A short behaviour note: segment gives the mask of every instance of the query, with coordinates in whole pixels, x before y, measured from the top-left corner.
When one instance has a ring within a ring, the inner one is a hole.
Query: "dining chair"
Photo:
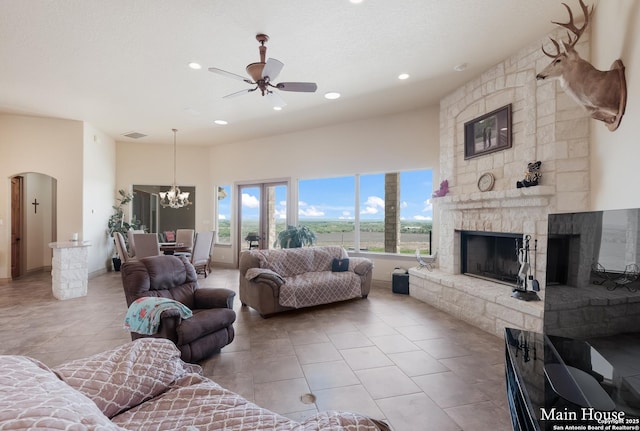
[[[153,256],[157,256],[161,254],[158,239],[157,233],[137,233],[133,235],[134,241],[136,245],[136,258],[139,259],[146,257]]]
[[[206,231],[204,232],[198,232],[195,239],[191,259],[191,263],[196,270],[196,274],[204,273],[205,278],[207,277],[209,270],[214,243],[215,231]]]
[[[135,248],[135,241],[133,236],[134,234],[138,234],[145,233],[145,231],[143,230],[130,230],[127,232],[128,240],[129,252],[131,256],[135,256],[136,255]]]
[[[122,263],[124,263],[132,259],[130,255],[128,254],[126,244],[123,235],[119,232],[114,232],[113,235],[116,251]]]
[[[195,229],[176,229],[176,244],[183,244],[182,251],[174,253],[174,255],[179,256],[184,256],[190,259],[192,255],[195,233]]]

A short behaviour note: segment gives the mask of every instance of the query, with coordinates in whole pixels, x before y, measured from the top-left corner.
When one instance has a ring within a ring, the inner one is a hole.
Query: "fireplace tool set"
[[[517,299],[528,301],[536,300],[540,299],[536,292],[540,290],[538,280],[534,278],[535,270],[535,260],[533,270],[531,267],[530,245],[531,235],[524,235],[521,246],[519,239],[515,240],[516,248],[516,253],[520,266],[517,278],[517,282],[516,286],[513,290],[511,296]],[[537,262],[537,240],[535,239],[533,253]],[[531,289],[529,291],[529,284]]]

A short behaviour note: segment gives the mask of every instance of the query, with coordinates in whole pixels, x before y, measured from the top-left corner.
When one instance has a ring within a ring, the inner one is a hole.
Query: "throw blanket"
[[[177,309],[184,320],[192,316],[191,310],[180,302],[168,298],[156,297],[142,297],[133,302],[128,309],[125,319],[124,327],[131,332],[134,332],[146,335],[151,335],[157,332],[160,322],[160,317],[163,311],[171,309]]]

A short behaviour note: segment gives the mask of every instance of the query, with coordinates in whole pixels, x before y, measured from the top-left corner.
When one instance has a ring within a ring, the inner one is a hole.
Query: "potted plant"
[[[114,213],[109,217],[108,224],[108,233],[109,237],[113,237],[114,232],[118,232],[122,234],[127,245],[128,237],[127,232],[132,229],[140,229],[141,221],[134,216],[132,218],[131,222],[129,223],[124,220],[124,206],[130,203],[134,197],[133,193],[128,193],[121,189],[118,192],[120,196],[117,200],[119,204],[112,206]],[[121,263],[121,257],[118,255],[114,247],[114,255],[112,258],[114,270],[119,271]]]
[[[279,233],[275,242],[274,243],[274,247],[280,246],[282,248],[297,248],[305,246],[310,246],[314,244],[316,240],[316,236],[314,232],[310,230],[307,226],[297,226],[288,225],[287,228]]]

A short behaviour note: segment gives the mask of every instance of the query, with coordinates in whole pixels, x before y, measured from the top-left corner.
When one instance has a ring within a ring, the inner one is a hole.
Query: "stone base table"
[[[53,249],[52,268],[52,289],[53,295],[56,299],[63,300],[84,296],[87,294],[88,278],[88,252],[89,242],[71,241],[64,242],[53,242],[48,245]]]

